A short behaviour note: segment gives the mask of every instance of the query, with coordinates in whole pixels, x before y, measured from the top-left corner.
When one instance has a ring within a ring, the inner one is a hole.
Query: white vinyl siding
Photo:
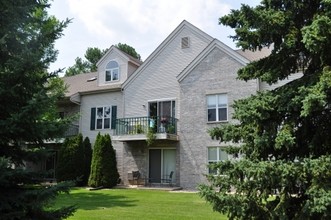
[[[153,100],[166,99],[170,97],[177,99],[179,99],[179,85],[176,77],[210,42],[210,41],[188,28],[183,28],[180,32],[173,37],[168,43],[165,48],[160,48],[158,54],[154,57],[150,57],[150,62],[145,60],[145,65],[140,72],[134,74],[138,74],[136,78],[133,75],[133,80],[124,88],[125,96],[125,117],[147,116],[148,112],[143,106],[147,106],[149,100]],[[190,35],[190,43],[195,46],[188,49],[190,50],[181,50],[181,41],[182,37],[186,37]],[[176,118],[178,118],[180,109],[178,104],[176,107]]]
[[[127,79],[128,73],[128,60],[124,58],[116,51],[112,51],[112,53],[108,54],[98,66],[98,78],[97,76],[98,84],[99,86],[108,85],[110,84],[108,83],[122,83]],[[108,80],[114,80],[112,81],[107,81],[106,76],[106,70],[108,69],[107,66],[111,61],[115,61],[118,65],[118,77],[115,76],[115,79],[118,78],[117,80],[111,79],[112,75],[116,75],[115,71],[114,73],[109,72],[108,75]]]
[[[122,95],[120,91],[116,92],[95,94],[94,94],[82,96],[81,105],[81,110],[80,115],[81,119],[80,130],[84,137],[86,137],[86,136],[90,138],[91,142],[94,142],[95,138],[99,131],[102,135],[107,133],[112,135],[113,130],[110,129],[112,128],[106,129],[99,129],[91,130],[91,126],[89,122],[91,121],[91,108],[110,106],[110,109],[112,109],[112,106],[117,106],[117,118],[119,118],[123,117],[123,113],[122,115],[123,110],[122,105],[123,107],[123,100]],[[97,111],[95,108],[95,112]],[[110,124],[112,123],[111,121]]]

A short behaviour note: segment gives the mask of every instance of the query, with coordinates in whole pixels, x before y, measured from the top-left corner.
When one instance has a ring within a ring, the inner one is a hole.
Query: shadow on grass
[[[108,193],[104,193],[100,191],[91,191],[89,192],[79,192],[71,193],[68,195],[62,195],[58,200],[58,204],[61,204],[61,206],[74,205],[76,205],[78,209],[86,210],[90,210],[103,209],[115,207],[129,207],[136,206],[138,202],[138,200],[133,200],[125,196],[113,195],[109,192]]]

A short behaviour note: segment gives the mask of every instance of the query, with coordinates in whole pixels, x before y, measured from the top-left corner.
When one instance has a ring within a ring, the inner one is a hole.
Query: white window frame
[[[112,110],[111,106],[97,106],[96,108],[95,115],[95,130],[98,130],[111,129],[111,110]],[[109,122],[108,127],[105,128],[105,120],[107,120],[108,118]],[[102,107],[102,114],[103,115],[99,116],[99,109],[101,109]],[[102,128],[98,127],[98,123],[101,119],[101,127]],[[106,114],[105,115],[105,111],[108,109],[110,111]]]
[[[108,62],[105,69],[105,82],[119,81],[120,77],[119,65],[117,61],[113,60],[112,60]],[[107,68],[108,64],[109,66],[111,62],[115,62],[117,65],[117,67],[113,68]],[[111,73],[110,74],[110,80],[107,80],[107,72]],[[117,79],[114,79],[115,74],[117,71]]]
[[[213,94],[207,95],[207,121],[210,122],[227,122],[228,120],[228,94],[226,93],[221,93],[219,94]],[[209,107],[208,98],[213,96],[216,97],[216,103],[215,107]],[[216,113],[216,117],[215,120],[209,120],[209,115],[208,117],[209,111],[209,110],[213,110],[211,109],[215,109]],[[226,119],[224,119],[220,120],[219,109],[226,109]],[[219,103],[219,96],[225,96],[226,102],[226,103]],[[224,105],[225,104],[225,106],[221,106]]]
[[[221,161],[225,161],[230,159],[230,155],[226,152],[224,147],[207,147],[207,159],[208,165],[213,164],[211,163],[216,163]],[[216,156],[216,160],[210,159],[209,156],[209,150],[212,148],[216,148],[217,155]],[[218,174],[218,171],[211,172],[211,168],[208,167],[208,174],[216,174],[214,175]],[[226,159],[221,159],[221,154],[219,153],[223,153],[227,154],[225,155]]]

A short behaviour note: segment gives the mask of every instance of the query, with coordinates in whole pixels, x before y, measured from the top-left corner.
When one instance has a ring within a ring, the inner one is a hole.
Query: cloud
[[[230,5],[223,3],[218,0],[171,0],[163,1],[141,0],[123,0],[119,1],[99,0],[97,2],[88,0],[70,0],[68,3],[69,7],[75,18],[80,20],[86,27],[89,32],[104,38],[108,38],[110,44],[116,44],[119,38],[123,44],[129,42],[134,43],[133,47],[137,47],[139,43],[143,45],[145,41],[160,42],[184,19],[190,22],[201,29],[212,31],[216,28],[219,17],[230,11]]]
[[[101,49],[109,48],[112,45],[119,43],[125,43],[134,47],[144,61],[160,44],[184,19],[188,21],[213,37],[217,38],[231,47],[234,47],[234,42],[226,37],[234,33],[230,28],[218,25],[218,18],[229,13],[231,9],[240,7],[241,1],[225,0],[136,0],[99,0],[95,1],[87,0],[63,0],[52,2],[52,6],[50,12],[58,18],[62,20],[66,18],[73,18],[72,22],[64,32],[64,36],[56,42],[56,47],[60,52],[56,63],[51,64],[50,70],[72,66],[76,57],[83,57],[85,52],[88,47],[97,47]],[[248,4],[253,6],[258,4],[261,0],[241,0]]]

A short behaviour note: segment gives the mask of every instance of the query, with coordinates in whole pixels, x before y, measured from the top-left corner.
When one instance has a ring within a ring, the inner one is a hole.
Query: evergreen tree
[[[40,157],[40,153],[45,146],[44,141],[61,136],[66,128],[67,122],[59,118],[55,110],[56,104],[59,98],[63,97],[64,86],[62,81],[57,77],[57,73],[50,73],[46,71],[50,63],[55,61],[57,53],[54,49],[54,43],[62,34],[69,21],[60,22],[54,17],[47,14],[49,5],[47,0],[41,1],[19,1],[3,0],[0,4],[0,120],[0,205],[1,219],[61,219],[70,215],[74,212],[74,207],[55,209],[49,206],[52,199],[61,192],[69,192],[68,184],[60,184],[46,188],[37,185],[42,181],[42,174],[32,172],[24,168],[25,161],[32,160],[36,163]]]
[[[87,164],[90,164],[90,161],[87,161],[90,156],[86,156],[85,147],[85,143],[83,142],[83,138],[82,134],[78,134],[77,136],[73,137],[66,138],[59,152],[59,156],[56,171],[56,178],[58,182],[65,181],[76,181],[76,186],[82,186],[86,185],[87,181],[88,175],[86,175],[86,168]],[[88,149],[87,152],[88,154]]]
[[[117,165],[115,151],[113,148],[109,134],[103,136],[98,133],[93,150],[92,158],[91,171],[89,179],[89,186],[96,187],[106,187],[111,188],[116,186],[119,176],[117,168]]]
[[[228,152],[241,152],[245,157],[238,161],[228,161],[219,163],[215,166],[222,175],[214,176],[209,176],[210,186],[204,185],[200,186],[200,194],[212,203],[214,210],[228,214],[230,219],[331,219],[331,135],[331,51],[331,2],[327,0],[292,0],[263,0],[259,6],[251,7],[244,5],[238,10],[233,10],[230,14],[220,18],[220,23],[235,28],[236,34],[232,38],[237,41],[237,45],[249,50],[258,50],[265,46],[273,46],[271,55],[258,61],[252,62],[238,72],[238,78],[242,80],[259,79],[270,84],[286,78],[296,72],[304,72],[301,77],[274,90],[260,92],[246,99],[236,101],[234,107],[235,113],[232,117],[240,123],[225,125],[211,130],[211,135],[229,144]]]
[[[87,136],[84,140],[83,145],[83,152],[84,172],[83,180],[82,184],[85,185],[89,184],[88,183],[88,179],[90,174],[91,167],[92,153],[92,149],[90,141],[88,137]]]

